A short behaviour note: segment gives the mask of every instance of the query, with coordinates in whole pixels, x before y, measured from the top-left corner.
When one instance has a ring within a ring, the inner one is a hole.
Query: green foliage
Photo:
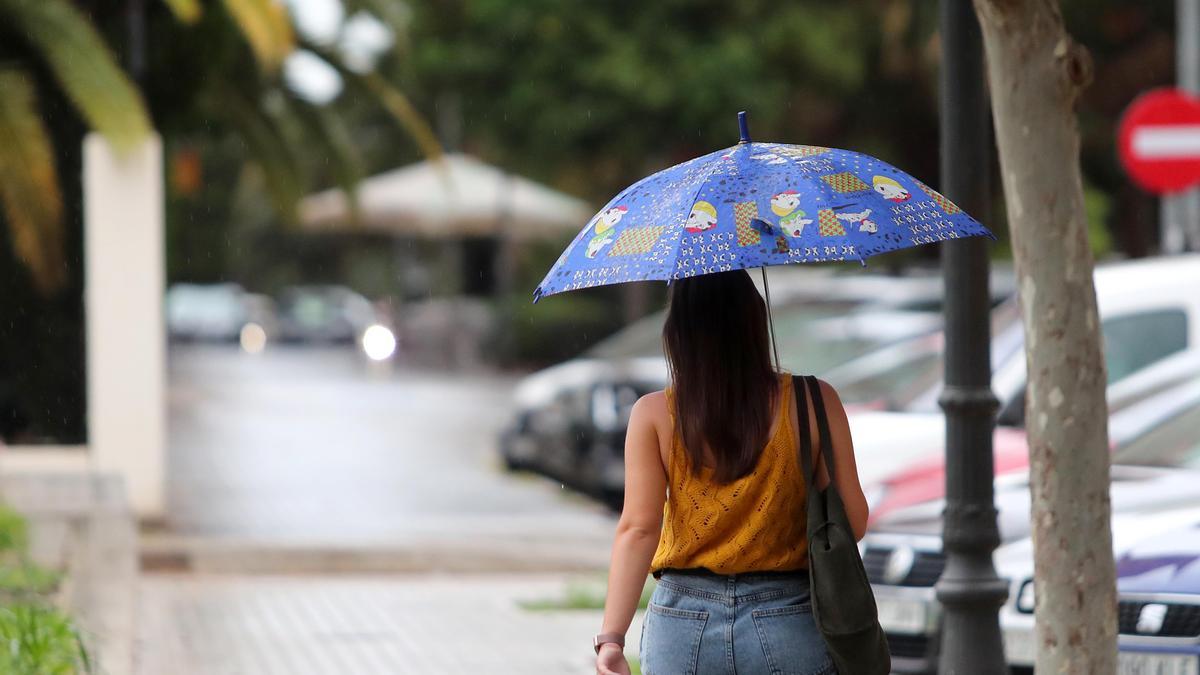
[[[1113,237],[1108,224],[1110,216],[1112,201],[1108,195],[1088,183],[1084,189],[1085,205],[1088,221],[1089,240],[1094,258],[1101,259],[1109,255],[1113,249]]]
[[[224,7],[233,19],[251,47],[260,66],[268,71],[277,70],[295,47],[294,33],[285,8],[282,4],[269,0],[224,0]]]
[[[56,590],[61,578],[59,573],[41,568],[28,561],[28,527],[25,519],[9,507],[0,504],[0,673],[7,675],[73,675],[92,672],[91,665],[82,641],[70,619],[48,603],[47,597]]]
[[[164,0],[165,3],[180,22],[187,24],[192,24],[199,20],[203,10],[199,0]]]
[[[0,504],[0,561],[11,559],[15,556],[24,556],[28,549],[29,542],[28,527],[26,519],[10,507]]]
[[[92,672],[92,667],[82,640],[70,619],[56,609],[34,604],[16,604],[8,606],[0,606],[0,671],[8,675],[73,675]]]
[[[936,154],[936,100],[915,71],[931,28],[917,25],[911,15],[896,28],[895,49],[885,60],[881,53],[880,4],[860,1],[773,3],[760,0],[732,3],[709,0],[646,3],[590,3],[544,0],[515,4],[501,0],[475,0],[454,4],[416,5],[412,69],[423,89],[461,94],[472,145],[513,167],[600,201],[650,170],[736,141],[735,111],[749,108],[754,138],[861,147],[869,141],[897,160],[905,147],[925,143],[924,153]]]
[[[0,598],[27,598],[31,596],[44,596],[53,593],[59,586],[62,580],[62,573],[53,570],[49,570],[25,561],[8,564],[0,564]]]
[[[512,344],[506,349],[509,364],[534,365],[546,365],[577,356],[580,351],[617,330],[621,325],[622,319],[615,293],[594,291],[590,293],[575,293],[575,297],[553,296],[533,305],[527,292],[521,292],[502,301],[498,313],[510,322]]]
[[[33,44],[69,98],[92,127],[104,135],[118,148],[128,148],[145,137],[151,126],[140,93],[121,69],[101,36],[87,17],[66,0],[0,0],[0,17]]]
[[[25,72],[15,69],[0,69],[0,136],[0,204],[8,223],[14,249],[25,264],[42,292],[47,293],[60,288],[65,281],[62,242],[63,237],[62,204],[56,172],[56,162],[48,131],[40,118],[32,81]]]

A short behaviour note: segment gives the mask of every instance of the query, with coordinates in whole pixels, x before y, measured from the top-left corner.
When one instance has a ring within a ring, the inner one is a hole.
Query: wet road
[[[170,355],[169,390],[168,523],[173,534],[292,545],[433,547],[456,542],[480,547],[574,541],[603,547],[609,543],[615,519],[601,508],[542,478],[504,473],[495,451],[495,435],[510,413],[509,395],[515,379],[497,376],[407,372],[375,373],[350,350],[274,348],[257,355],[243,354],[234,347],[173,347]]]

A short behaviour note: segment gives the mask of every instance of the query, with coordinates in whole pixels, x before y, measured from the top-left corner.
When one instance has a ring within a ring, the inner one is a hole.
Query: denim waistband
[[[719,574],[703,569],[665,569],[655,573],[660,587],[691,596],[728,602],[738,602],[756,599],[765,599],[798,593],[807,594],[809,587],[808,570],[782,571],[761,571],[733,574]]]
[[[804,569],[779,571],[767,570],[730,574],[720,574],[705,568],[664,568],[654,572],[653,576],[657,579],[664,575],[698,577],[707,577],[724,581],[728,579],[743,580],[768,580],[798,578],[808,579],[808,570]]]

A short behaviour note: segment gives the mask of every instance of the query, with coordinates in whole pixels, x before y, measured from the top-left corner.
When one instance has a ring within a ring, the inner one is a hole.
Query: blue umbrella
[[[952,239],[993,234],[949,200],[914,177],[881,160],[858,152],[823,147],[750,142],[744,111],[738,114],[742,140],[736,145],[662,170],[627,187],[600,210],[565,250],[533,294],[534,300],[564,291],[632,281],[669,280],[710,273],[782,264],[853,260],[865,264],[866,257],[913,246]]]

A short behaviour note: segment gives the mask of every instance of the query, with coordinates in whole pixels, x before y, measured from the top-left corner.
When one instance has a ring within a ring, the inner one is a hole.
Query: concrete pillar
[[[88,444],[93,467],[123,476],[131,505],[140,518],[158,518],[164,514],[165,397],[165,334],[163,304],[164,268],[164,198],[161,139],[154,135],[132,151],[118,153],[98,134],[89,134],[84,142],[85,305],[87,346]]]

